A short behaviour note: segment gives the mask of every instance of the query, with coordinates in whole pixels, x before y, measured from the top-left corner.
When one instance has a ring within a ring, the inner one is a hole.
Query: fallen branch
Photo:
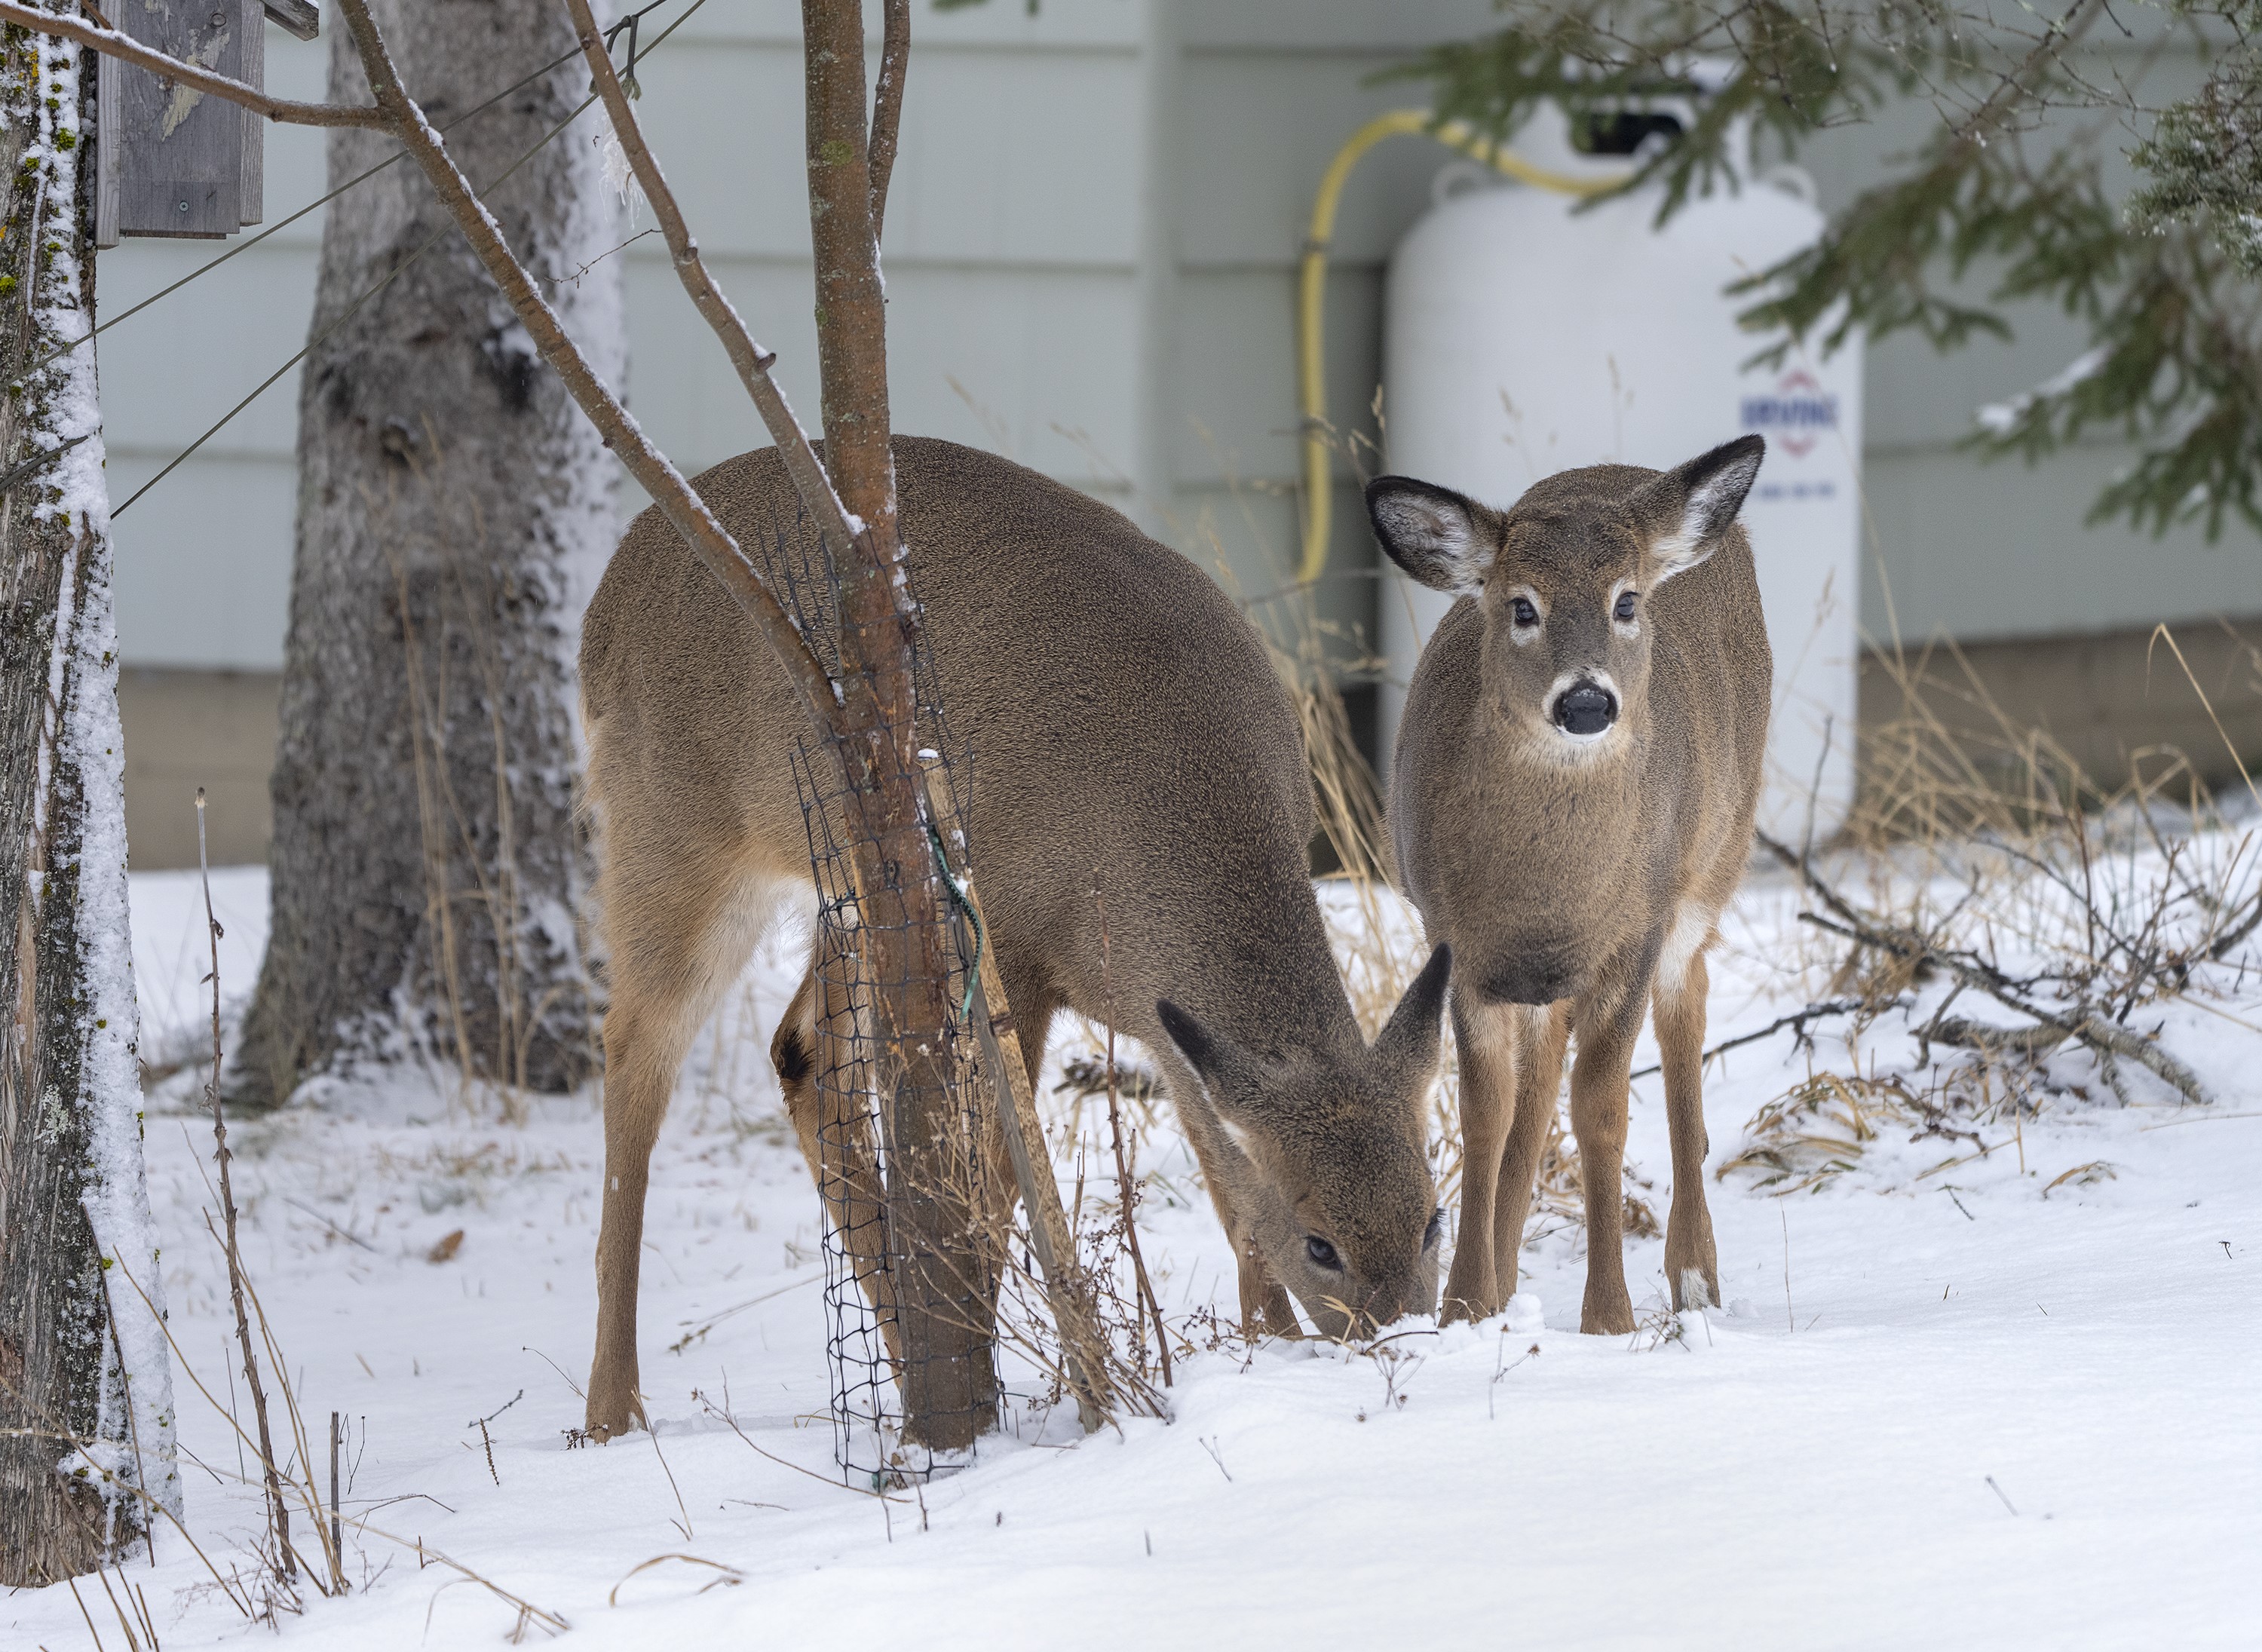
[[[2039,1062],[2067,1041],[2069,1034],[2055,1025],[2044,1023],[2023,1028],[2004,1028],[1958,1017],[1937,1018],[1929,1028],[1928,1038],[1956,1047],[1975,1050],[1992,1056],[2014,1055]]]
[[[2212,1100],[2193,1071],[2157,1045],[2085,1006],[2074,1012],[2053,1011],[2037,1004],[1992,964],[1968,952],[1941,948],[1918,932],[1885,923],[1854,906],[1824,880],[1807,859],[1762,831],[1754,834],[1759,844],[1799,876],[1807,888],[1837,920],[1802,912],[1800,920],[1913,964],[1929,963],[1944,970],[1964,985],[1981,992],[2012,1010],[2088,1047],[2109,1072],[2115,1059],[2131,1060],[2149,1070],[2194,1104],[2208,1105]]]

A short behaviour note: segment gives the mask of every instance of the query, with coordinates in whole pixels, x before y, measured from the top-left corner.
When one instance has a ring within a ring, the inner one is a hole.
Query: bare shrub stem
[[[267,1500],[276,1547],[274,1563],[278,1577],[288,1583],[295,1575],[288,1511],[274,1462],[267,1403],[250,1333],[238,1240],[238,1215],[232,1192],[231,1161],[220,1098],[222,1054],[220,967],[216,944],[223,933],[212,907],[205,828],[206,800],[203,787],[196,793],[200,879],[207,924],[210,958],[212,1064],[206,1093],[212,1115],[231,1302],[245,1377],[254,1410]]]
[[[1112,981],[1112,953],[1104,898],[1095,884],[1102,957],[1103,992],[1106,999],[1106,1069],[1108,1113],[1118,1176],[1119,1204],[1125,1238],[1133,1263],[1139,1302],[1154,1324],[1162,1379],[1166,1389],[1173,1385],[1172,1360],[1168,1345],[1169,1332],[1140,1248],[1135,1217],[1138,1186],[1132,1174],[1120,1110],[1116,1050],[1115,1008]]]

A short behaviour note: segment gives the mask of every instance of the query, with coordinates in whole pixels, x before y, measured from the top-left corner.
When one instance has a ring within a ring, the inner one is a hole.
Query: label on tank
[[[1839,428],[1839,400],[1803,366],[1785,372],[1770,390],[1740,398],[1740,428],[1767,436],[1772,458],[1793,461],[1804,459]],[[1830,480],[1807,480],[1783,477],[1779,467],[1771,477],[1764,472],[1753,496],[1762,500],[1831,499],[1836,495],[1836,483]]]

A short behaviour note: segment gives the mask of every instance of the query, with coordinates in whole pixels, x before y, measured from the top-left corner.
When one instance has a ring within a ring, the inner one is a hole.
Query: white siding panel
[[[1300,507],[1296,495],[1275,486],[1231,477],[1178,487],[1166,538],[1199,566],[1214,574],[1275,642],[1293,651],[1300,645],[1299,610],[1295,602],[1279,600],[1295,582],[1300,541]],[[1344,475],[1334,489],[1335,520],[1347,528],[1336,538],[1336,552],[1315,592],[1316,616],[1328,657],[1344,661],[1361,659],[1375,650],[1374,609],[1378,591],[1371,553],[1347,554],[1345,540],[1352,530],[1369,545],[1360,494],[1352,480]]]
[[[1300,474],[1293,329],[1294,273],[1283,268],[1187,271],[1181,278],[1175,344],[1178,402],[1172,429],[1174,473],[1179,486],[1207,486],[1231,475],[1293,485]],[[1383,271],[1371,265],[1331,271],[1326,296],[1328,408],[1337,431],[1374,434],[1370,408],[1379,379]],[[1357,555],[1371,550],[1361,530]]]
[[[1135,294],[1129,272],[917,267],[896,270],[890,286],[890,386],[894,426],[903,432],[940,436],[1005,452],[1019,462],[1082,484],[1127,467],[1133,436],[1127,386],[1133,372]],[[700,468],[767,441],[733,372],[666,269],[640,264],[630,271],[632,407],[658,442],[687,469]],[[780,358],[780,379],[803,426],[815,435],[820,423],[808,266],[787,262],[717,261],[717,276]]]
[[[280,668],[290,589],[296,468],[288,452],[278,456],[202,458],[184,466],[126,516],[116,530],[116,609],[121,659],[133,665],[177,665],[261,670]],[[114,497],[122,500],[170,458],[173,451],[123,450],[111,447],[107,472]]]
[[[317,249],[277,238],[102,335],[98,346],[107,435],[113,451],[119,448],[182,450],[304,345],[312,309]],[[291,457],[295,448],[299,371],[295,367],[213,436],[198,455]],[[143,242],[164,252],[136,260],[140,273],[160,270],[168,280],[193,265],[198,254],[181,255],[189,247],[210,257],[209,242]],[[158,505],[172,478],[120,519],[121,531],[130,530],[140,512]]]
[[[257,244],[133,239],[99,255],[97,315],[104,321],[230,249],[245,248],[222,265],[101,335],[98,350],[112,500],[119,504],[305,343],[323,214],[319,210]],[[120,654],[128,663],[275,669],[281,662],[290,581],[298,374],[292,370],[115,523]],[[273,225],[326,192],[325,138],[318,131],[270,124],[265,135],[267,223]],[[283,96],[315,100],[325,96],[328,42],[303,43],[270,25],[266,47],[268,87]]]
[[[1869,456],[1865,482],[1901,637],[1913,643],[1938,634],[1977,639],[2123,628],[2159,620],[2203,622],[2215,615],[2262,615],[2262,559],[2251,530],[2229,530],[2212,545],[2197,530],[2182,530],[2158,539],[2114,523],[2086,528],[2084,518],[2099,489],[2129,460],[2126,449],[2094,448],[2057,456],[2032,470],[2015,460],[1985,466],[1963,453],[1927,451]],[[1881,641],[1889,635],[1887,595],[1874,556],[1868,558],[1861,621]]]
[[[1022,0],[994,0],[946,12],[914,0],[911,24],[914,47],[1034,50],[1136,43],[1141,13],[1139,0],[1043,0],[1034,11]],[[710,0],[685,25],[685,38],[759,41],[799,47],[802,19],[798,0]],[[864,0],[867,36],[875,54],[880,37],[879,0]],[[664,26],[666,14],[655,14]]]
[[[1125,139],[1136,127],[1137,59],[1120,52],[923,53],[914,45],[900,155],[890,190],[885,249],[892,259],[970,258],[1127,264],[1135,255],[1135,226],[1122,204],[1136,196],[1136,146]],[[803,65],[796,35],[791,44],[727,44],[663,51],[640,76],[647,90],[638,112],[702,246],[712,251],[807,257],[810,240],[801,153],[803,138]],[[638,246],[637,256],[659,256],[656,237]]]
[[[1387,111],[1423,105],[1423,88],[1403,84],[1369,86],[1363,81],[1394,60],[1383,54],[1326,55],[1189,53],[1183,70],[1179,193],[1182,256],[1189,264],[1266,263],[1293,263],[1300,253],[1315,191],[1336,149],[1366,120]],[[1426,138],[1401,137],[1386,141],[1363,159],[1345,186],[1332,248],[1332,259],[1344,263],[1380,263],[1429,202],[1429,182],[1452,155]]]
[[[1499,5],[1489,0],[1236,0],[1226,4],[1187,4],[1185,32],[1189,44],[1199,47],[1237,48],[1270,56],[1346,50],[1385,54],[1394,59],[1431,44],[1474,37],[1503,25]]]

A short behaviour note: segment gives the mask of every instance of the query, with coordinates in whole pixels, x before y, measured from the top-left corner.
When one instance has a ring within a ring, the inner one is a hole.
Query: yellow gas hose
[[[1328,254],[1342,189],[1356,162],[1380,141],[1400,134],[1424,134],[1520,182],[1567,195],[1592,196],[1617,188],[1621,179],[1575,177],[1534,166],[1459,121],[1432,126],[1434,116],[1422,110],[1401,110],[1380,116],[1358,128],[1336,153],[1323,176],[1316,195],[1301,261],[1298,310],[1298,370],[1304,455],[1306,511],[1299,582],[1308,583],[1318,579],[1325,566],[1331,522],[1331,485],[1328,422],[1325,404],[1323,304]]]

